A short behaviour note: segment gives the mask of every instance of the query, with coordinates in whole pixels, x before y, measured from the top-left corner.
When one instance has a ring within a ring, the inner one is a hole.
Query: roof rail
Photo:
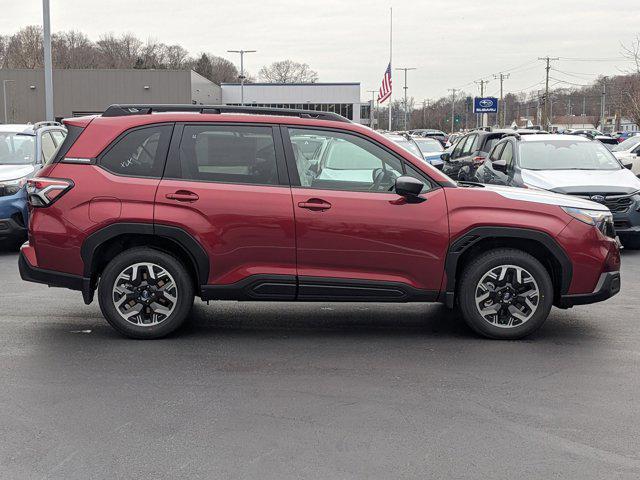
[[[37,122],[33,124],[33,127],[32,127],[34,131],[40,128],[47,126],[62,126],[60,122],[52,121],[40,121],[42,122]]]
[[[517,132],[513,131],[515,132],[507,132],[503,134],[501,138],[511,137],[515,137],[518,141],[519,140],[521,139],[521,135]]]
[[[115,104],[108,107],[101,116],[106,117],[113,117],[150,114],[156,112],[192,112],[208,114],[236,113],[247,114],[287,116],[352,123],[350,120],[336,113],[311,110],[243,106],[221,105],[167,104],[148,105],[140,104]]]

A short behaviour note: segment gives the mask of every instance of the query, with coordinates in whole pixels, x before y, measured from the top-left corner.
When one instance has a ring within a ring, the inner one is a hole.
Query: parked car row
[[[472,132],[461,138],[450,151],[442,154],[444,163],[443,171],[453,178],[465,181],[542,190],[576,196],[598,202],[608,207],[612,213],[616,232],[623,244],[631,248],[640,248],[640,180],[636,175],[640,162],[640,137],[633,137],[615,146],[613,153],[591,135],[577,134],[551,134],[527,135],[520,131],[503,131],[495,130],[490,132]]]
[[[444,163],[440,156],[444,150],[440,141],[433,137],[412,135],[407,132],[398,132],[396,133],[385,133],[384,135],[390,140],[401,146],[410,152],[438,169],[442,169]]]
[[[0,241],[16,245],[22,244],[27,239],[27,232],[26,228],[28,220],[27,197],[25,186],[28,179],[34,176],[36,172],[52,158],[56,150],[66,137],[66,129],[58,122],[40,122],[35,124],[25,124],[21,125],[9,124],[0,125]]]

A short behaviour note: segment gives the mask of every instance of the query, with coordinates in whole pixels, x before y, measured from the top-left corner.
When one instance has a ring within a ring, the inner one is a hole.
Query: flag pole
[[[389,67],[393,72],[392,63],[392,28],[393,18],[392,7],[390,7],[390,54]],[[389,131],[392,131],[392,85],[390,85],[389,105]],[[390,75],[390,84],[391,82],[391,73]]]

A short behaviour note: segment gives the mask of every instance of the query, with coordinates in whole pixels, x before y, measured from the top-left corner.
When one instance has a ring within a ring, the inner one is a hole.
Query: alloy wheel
[[[178,292],[175,280],[167,270],[154,263],[145,262],[131,265],[125,268],[117,277],[112,290],[112,300],[116,310],[122,318],[133,325],[147,327],[160,324],[169,317],[176,307],[178,298]]]
[[[484,320],[497,327],[506,328],[518,327],[530,320],[538,308],[540,301],[540,290],[534,277],[524,268],[514,265],[501,265],[492,268],[482,276],[476,287],[475,294],[475,301],[477,309]]]

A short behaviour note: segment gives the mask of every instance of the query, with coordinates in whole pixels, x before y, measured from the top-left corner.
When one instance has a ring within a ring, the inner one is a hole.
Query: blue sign
[[[498,113],[498,99],[494,97],[474,97],[474,113]]]

